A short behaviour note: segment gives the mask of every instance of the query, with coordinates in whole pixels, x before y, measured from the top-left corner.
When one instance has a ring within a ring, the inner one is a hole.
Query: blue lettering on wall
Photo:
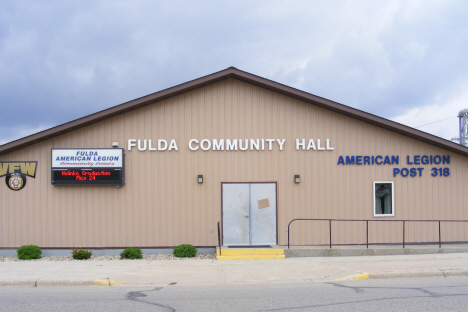
[[[364,156],[364,165],[370,165],[370,157],[368,156]]]
[[[385,165],[386,164],[391,164],[389,156],[385,156],[383,164]]]
[[[362,165],[362,156],[356,156],[356,164],[358,165]]]
[[[338,159],[337,165],[399,165],[399,155],[384,155],[386,156],[378,155],[365,156],[357,155],[347,155],[343,156],[339,156]],[[409,165],[450,165],[450,155],[406,155],[406,163]],[[424,167],[418,167],[414,167],[392,168],[394,177],[400,176],[405,178],[410,177],[420,177],[423,175]],[[432,168],[432,176],[437,177],[445,177],[450,176],[450,170],[447,166],[446,168]]]
[[[355,163],[354,156],[346,156],[346,165],[354,165]]]
[[[450,155],[444,155],[443,154],[442,159],[443,164],[450,164]]]
[[[343,156],[339,156],[338,161],[337,165],[338,163],[338,165],[342,164],[345,165],[343,158]]]
[[[410,177],[414,177],[418,176],[421,177],[423,172],[424,168],[421,167],[417,168],[411,167],[413,168],[393,168],[393,177],[397,177],[395,176],[400,175],[403,177],[408,177],[408,174]]]
[[[382,164],[382,160],[381,160],[383,157],[379,155],[377,157],[376,155],[375,162],[377,165],[381,165]]]
[[[413,156],[407,155],[406,160],[407,158],[407,164],[410,165],[419,165],[424,164],[422,165],[443,164],[450,164],[450,155],[419,155],[415,155]]]
[[[374,156],[348,155],[343,156],[339,156],[336,164],[341,165],[399,165],[399,155],[386,155],[384,156],[380,155]],[[408,155],[406,157],[406,163],[409,165],[417,165],[450,164],[450,155],[416,155],[412,156]]]

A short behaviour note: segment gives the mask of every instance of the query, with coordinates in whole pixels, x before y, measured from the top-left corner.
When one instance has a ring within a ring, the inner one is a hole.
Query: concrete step
[[[217,260],[245,260],[268,259],[284,259],[285,257],[284,253],[284,249],[270,248],[222,248],[221,253],[218,247],[217,249]]]
[[[273,255],[284,255],[284,249],[278,248],[222,248],[221,251],[221,255]],[[218,247],[217,250],[217,255],[220,255],[220,252]]]
[[[218,260],[254,260],[273,259],[285,259],[285,255],[230,255],[232,256],[227,255],[223,255],[219,256],[219,255],[215,258]]]

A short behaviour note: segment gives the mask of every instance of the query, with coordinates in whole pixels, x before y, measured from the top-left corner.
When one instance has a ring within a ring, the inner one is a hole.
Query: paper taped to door
[[[266,199],[264,199],[258,200],[258,203],[259,209],[270,207],[269,201],[267,197]]]

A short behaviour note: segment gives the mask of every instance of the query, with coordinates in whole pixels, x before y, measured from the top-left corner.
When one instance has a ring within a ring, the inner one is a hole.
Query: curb
[[[367,273],[362,273],[364,274],[360,274],[344,277],[334,279],[338,281],[343,280],[363,280],[371,278],[369,277],[371,276]]]
[[[377,273],[373,273],[369,274],[369,278],[372,279],[384,279],[405,278],[433,278],[435,277],[442,278],[446,277],[442,271],[424,271],[422,272],[397,272]]]
[[[373,273],[369,274],[369,278],[376,279],[404,278],[420,278],[441,277],[439,278],[453,277],[468,276],[468,269],[464,269],[462,270],[445,270],[431,271],[409,272],[397,272],[377,273]]]
[[[93,281],[57,281],[59,280],[53,281],[43,281],[37,280],[39,281],[0,281],[0,287],[27,287],[50,286],[89,286],[93,285]]]
[[[444,270],[436,271],[431,271],[409,272],[396,272],[374,273],[366,273],[337,278],[335,278],[336,281],[355,280],[378,279],[383,279],[406,278],[442,278],[453,277],[468,276],[468,269],[464,270],[452,270],[442,271]]]
[[[466,269],[442,270],[411,272],[390,272],[368,273],[363,273],[333,279],[337,281],[366,280],[373,279],[386,279],[409,278],[437,278],[460,277],[468,277],[468,268]],[[64,280],[57,280],[17,281],[0,281],[0,287],[36,287],[73,286],[95,286],[100,287],[123,286],[139,286],[147,284],[132,283],[128,284],[108,279],[103,279],[99,280],[82,281]],[[235,284],[237,285],[245,283],[234,282],[236,283],[222,282],[223,285]],[[289,280],[284,282],[289,283],[300,282],[304,282],[301,280]],[[201,282],[199,284],[195,284],[191,286],[201,286],[206,285]]]
[[[445,277],[462,276],[468,276],[468,269],[464,269],[462,270],[455,270],[443,271]]]
[[[106,279],[104,280],[94,280],[92,284],[96,286],[121,286],[125,285],[124,283],[115,281],[113,280]]]

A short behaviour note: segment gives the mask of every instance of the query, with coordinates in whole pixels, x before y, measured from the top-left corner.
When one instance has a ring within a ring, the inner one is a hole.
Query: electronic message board
[[[51,149],[51,162],[52,166],[51,179],[51,185],[124,185],[124,170],[123,149],[114,148],[112,149]]]

